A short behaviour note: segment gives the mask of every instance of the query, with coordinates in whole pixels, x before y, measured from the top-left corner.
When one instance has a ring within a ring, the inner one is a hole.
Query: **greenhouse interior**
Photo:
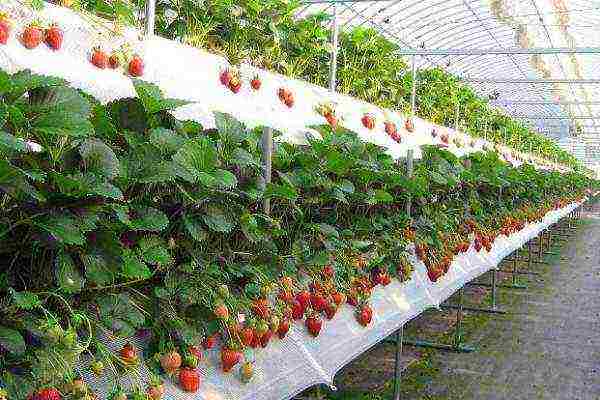
[[[600,0],[0,0],[0,400],[310,400],[600,399],[600,126]]]

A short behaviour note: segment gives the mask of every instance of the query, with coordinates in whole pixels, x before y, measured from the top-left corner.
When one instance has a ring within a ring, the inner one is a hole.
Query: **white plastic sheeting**
[[[441,144],[441,134],[446,133],[449,137],[448,150],[459,156],[488,147],[492,149],[494,145],[482,139],[473,139],[467,135],[449,128],[434,125],[419,118],[415,118],[415,132],[410,133],[404,129],[405,115],[383,109],[351,97],[331,92],[324,88],[245,65],[240,68],[243,84],[241,91],[236,95],[219,83],[220,72],[230,64],[223,58],[183,44],[157,37],[140,40],[140,32],[128,27],[115,34],[113,24],[88,14],[81,15],[69,9],[47,4],[40,12],[35,12],[16,0],[4,0],[0,6],[0,11],[5,12],[14,19],[13,33],[6,46],[0,46],[0,68],[13,73],[27,68],[36,73],[60,77],[104,103],[121,98],[135,97],[135,90],[129,77],[119,71],[109,69],[101,70],[89,63],[92,48],[99,45],[108,53],[126,43],[133,51],[141,56],[145,64],[144,80],[158,85],[166,96],[193,102],[174,111],[175,117],[198,121],[208,128],[214,127],[213,111],[230,113],[250,127],[265,126],[281,131],[284,136],[280,139],[293,143],[304,143],[307,134],[316,134],[308,127],[325,123],[325,119],[314,110],[323,103],[334,104],[340,124],[356,133],[364,140],[383,146],[393,158],[404,157],[408,149],[413,149],[415,158],[420,158],[420,144]],[[26,24],[37,19],[56,23],[64,32],[64,43],[61,51],[53,51],[43,44],[30,51],[19,43],[19,36]],[[512,157],[518,155],[537,166],[541,160],[499,145],[498,150],[516,165],[521,163]],[[395,122],[403,142],[399,145],[386,135],[383,122],[387,120]],[[295,104],[290,110],[279,99],[276,92],[282,86],[294,92]],[[363,127],[360,120],[365,113],[371,113],[377,120],[374,131]],[[258,91],[251,90],[249,82],[256,74],[262,79],[262,88]],[[459,139],[463,146],[457,147],[453,142],[454,137]],[[435,128],[439,134],[432,138],[431,131]]]

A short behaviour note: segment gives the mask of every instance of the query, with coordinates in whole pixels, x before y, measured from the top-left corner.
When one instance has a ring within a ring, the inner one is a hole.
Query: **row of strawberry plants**
[[[500,160],[495,152],[475,153],[461,159],[438,147],[424,147],[424,158],[416,164],[413,178],[407,179],[403,165],[374,144],[361,142],[355,134],[339,126],[319,126],[323,138],[298,146],[278,142],[273,155],[273,183],[261,184],[261,129],[250,130],[228,115],[215,114],[217,129],[206,130],[196,122],[176,120],[169,111],[184,103],[164,98],[157,87],[141,81],[133,81],[139,97],[102,104],[56,79],[23,72],[12,75],[0,73],[0,241],[0,343],[1,399],[92,399],[95,395],[79,374],[88,369],[114,383],[111,399],[158,399],[164,392],[164,380],[171,380],[185,391],[198,391],[202,380],[197,365],[205,361],[205,351],[218,345],[223,373],[237,373],[243,383],[252,380],[254,352],[285,336],[293,323],[302,323],[310,334],[317,337],[344,303],[355,308],[357,324],[370,325],[373,312],[368,302],[375,286],[411,279],[412,266],[406,257],[413,247],[435,283],[451,266],[452,257],[474,246],[476,251],[490,248],[499,234],[508,236],[551,211],[578,199],[591,182],[581,174],[538,171],[528,164],[515,168]],[[118,378],[138,368],[142,355],[153,374],[151,382],[134,381],[131,387],[121,388]],[[106,346],[106,338],[137,336],[149,340],[145,349],[128,344],[115,353]],[[262,212],[263,199],[271,200],[271,214]],[[409,199],[413,204],[411,217],[404,212]]]

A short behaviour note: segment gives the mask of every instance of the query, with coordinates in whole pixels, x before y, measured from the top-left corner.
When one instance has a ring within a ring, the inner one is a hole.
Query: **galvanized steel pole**
[[[338,49],[339,34],[338,11],[338,7],[334,2],[333,7],[333,12],[332,31],[331,44],[332,48],[330,65],[329,88],[331,92],[335,92],[336,88],[337,61]]]
[[[411,106],[410,113],[411,121],[414,117],[416,112],[415,107],[416,109],[416,91],[417,81],[416,60],[416,56],[412,56],[412,67],[411,65],[412,73],[412,78],[411,99]]]
[[[155,25],[155,18],[156,0],[147,0],[146,5],[146,11],[145,9],[146,14],[144,31],[145,37],[149,37],[154,35]]]

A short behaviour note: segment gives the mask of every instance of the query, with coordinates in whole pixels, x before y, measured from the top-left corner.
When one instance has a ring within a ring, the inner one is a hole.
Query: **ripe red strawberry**
[[[123,347],[119,352],[121,359],[122,360],[124,364],[129,365],[136,363],[138,358],[136,349],[134,348],[132,344],[128,342]]]
[[[252,307],[253,312],[258,316],[264,319],[268,319],[270,315],[270,310],[266,299],[262,298],[254,301]]]
[[[405,129],[409,132],[414,132],[414,124],[412,119],[406,119],[405,122]]]
[[[164,371],[170,374],[174,373],[182,364],[182,359],[180,355],[177,351],[173,350],[164,354],[160,358],[160,363]]]
[[[252,89],[258,91],[260,88],[262,84],[262,83],[259,77],[258,76],[254,76],[254,78],[250,81]]]
[[[251,346],[252,343],[254,338],[254,332],[252,328],[250,327],[246,327],[241,330],[240,334],[240,338],[242,342],[245,346]]]
[[[478,237],[477,237],[474,242],[474,247],[477,252],[480,252],[482,248],[482,243],[480,238]]]
[[[324,310],[326,316],[328,320],[331,320],[335,315],[338,309],[338,308],[335,302],[330,302],[326,304]]]
[[[282,88],[279,88],[277,92],[279,99],[283,101],[287,95],[287,91],[286,89],[281,87]]]
[[[148,396],[150,400],[161,400],[165,393],[165,388],[163,384],[153,384],[148,388],[147,393]],[[89,397],[83,397],[86,399]]]
[[[355,292],[354,294],[350,293],[347,297],[347,303],[352,306],[357,306],[358,304],[358,300]]]
[[[144,63],[142,59],[137,55],[134,55],[131,59],[128,66],[128,72],[131,76],[136,77],[140,77],[143,75],[144,71]]]
[[[115,69],[119,68],[120,64],[120,60],[117,54],[114,53],[110,55],[110,56],[108,59],[108,64],[111,69]]]
[[[333,128],[334,128],[337,126],[338,122],[337,117],[331,112],[329,112],[324,115],[324,116],[328,124]]]
[[[375,123],[374,119],[371,115],[367,114],[365,114],[361,119],[361,121],[364,127],[370,130],[374,129],[375,125]]]
[[[373,313],[371,308],[369,305],[365,304],[356,315],[357,320],[361,326],[366,326],[371,322]]]
[[[263,348],[266,348],[269,342],[273,335],[273,331],[271,329],[267,329],[261,336],[260,339],[260,343]]]
[[[436,129],[434,127],[431,132],[431,134],[432,138],[436,138],[438,135],[438,133]]]
[[[331,278],[333,277],[335,272],[333,267],[331,265],[327,265],[323,267],[322,271],[323,275],[327,278]]]
[[[28,49],[33,49],[37,47],[42,42],[44,38],[44,34],[42,29],[37,23],[32,23],[25,28],[21,36],[21,41],[24,46]]]
[[[345,302],[345,295],[342,294],[338,292],[336,292],[332,294],[332,298],[335,304],[339,306]]]
[[[289,330],[290,326],[289,320],[285,319],[279,323],[279,325],[277,331],[277,333],[280,339],[284,339],[284,338],[287,334]]]
[[[215,346],[216,342],[217,339],[216,334],[214,334],[206,336],[202,343],[203,348],[206,350],[210,349]]]
[[[232,77],[232,75],[229,69],[224,69],[220,74],[219,79],[222,85],[227,86],[229,86],[230,81]]]
[[[35,396],[35,400],[61,400],[61,396],[59,391],[55,388],[47,388],[39,391]]]
[[[293,301],[293,297],[291,292],[287,290],[280,290],[280,291],[277,296],[279,299],[286,303],[290,303]]]
[[[295,101],[294,98],[293,94],[290,92],[288,92],[287,95],[284,100],[284,104],[289,108],[293,107]]]
[[[200,376],[198,370],[194,367],[188,367],[182,368],[179,374],[179,383],[182,389],[187,392],[198,392],[200,385]]]
[[[318,293],[313,293],[310,298],[310,302],[312,307],[315,311],[322,311],[324,310],[326,305],[326,301],[322,294]]]
[[[305,324],[309,332],[313,337],[317,337],[319,334],[322,327],[322,322],[320,318],[317,314],[313,314],[306,319]]]
[[[63,40],[63,32],[56,24],[52,24],[45,32],[45,43],[53,50],[58,50],[61,48]]]
[[[221,350],[221,356],[222,368],[223,372],[228,372],[240,361],[241,357],[241,353],[232,349],[224,346]]]
[[[104,69],[107,67],[109,60],[107,54],[98,47],[95,47],[92,51],[91,59],[90,60],[93,65],[100,69]]]
[[[438,269],[428,268],[428,276],[431,282],[437,282],[438,279],[441,275],[441,270]]]
[[[379,279],[379,284],[383,286],[386,286],[390,284],[391,282],[391,278],[389,274],[387,273],[381,273]]]
[[[305,309],[302,305],[298,300],[294,300],[292,304],[292,318],[295,320],[299,320],[303,318],[304,316]]]
[[[12,27],[12,23],[11,22],[6,15],[0,13],[0,44],[6,44],[10,35]]]
[[[215,307],[214,312],[215,316],[220,319],[223,320],[227,320],[229,317],[229,311],[226,305],[222,303],[218,303]]]
[[[311,296],[309,292],[305,290],[300,292],[296,295],[296,300],[299,302],[303,309],[305,309],[309,306],[310,302],[310,298]]]
[[[448,134],[445,134],[441,135],[441,140],[444,144],[448,144],[449,142],[449,138]]]

